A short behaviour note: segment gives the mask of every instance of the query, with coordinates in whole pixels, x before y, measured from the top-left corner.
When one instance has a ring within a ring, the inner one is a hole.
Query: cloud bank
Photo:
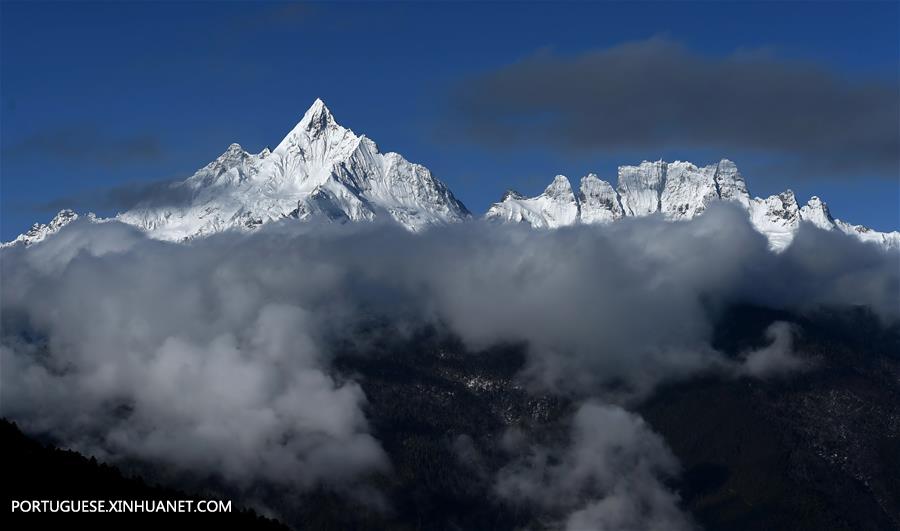
[[[658,384],[710,371],[735,375],[744,360],[732,360],[710,346],[716,316],[731,304],[748,303],[800,311],[825,306],[865,305],[891,324],[900,319],[900,254],[804,225],[787,251],[774,255],[737,206],[717,203],[693,221],[673,223],[653,217],[549,231],[476,222],[432,229],[418,235],[390,225],[273,224],[251,234],[222,234],[184,245],[152,241],[126,224],[74,222],[44,243],[2,250],[2,414],[30,431],[51,434],[72,448],[107,459],[138,458],[248,486],[259,480],[304,489],[321,486],[344,490],[372,472],[389,472],[391,466],[365,419],[366,399],[359,385],[332,368],[332,344],[375,316],[403,330],[436,323],[460,338],[473,351],[499,343],[525,344],[528,362],[520,378],[531,389],[565,394],[584,404],[574,418],[570,446],[548,445],[517,457],[498,481],[505,498],[529,499],[534,481],[550,492],[542,502],[574,527],[589,521],[632,526],[637,505],[654,509],[640,518],[671,518],[678,499],[660,485],[675,468],[663,445],[634,415],[597,401],[626,405],[651,393]],[[774,327],[772,348],[786,353],[790,335]],[[773,356],[755,353],[747,366],[771,368]],[[466,440],[456,452],[471,457]],[[575,491],[585,494],[576,501],[564,501]],[[539,456],[557,455],[558,464]]]
[[[228,246],[181,247],[149,241],[136,231],[117,223],[94,225],[83,223],[24,253],[3,255],[3,414],[22,423],[27,430],[52,434],[71,447],[105,459],[136,458],[216,477],[241,487],[262,480],[303,488],[321,485],[340,487],[361,473],[388,469],[387,457],[371,436],[362,410],[366,398],[357,384],[332,377],[316,337],[321,316],[311,313],[318,283],[328,284],[328,274],[306,268],[291,272],[276,260],[260,263],[259,257],[228,250]]]
[[[895,78],[850,77],[798,61],[782,61],[765,54],[739,53],[724,57],[708,57],[690,51],[678,43],[662,38],[652,38],[570,56],[543,52],[464,81],[452,93],[448,131],[457,136],[493,146],[547,146],[564,151],[586,149],[613,152],[625,150],[642,152],[652,159],[661,148],[714,148],[727,154],[757,152],[779,157],[779,164],[800,176],[845,176],[856,173],[894,178],[900,158],[900,132],[895,125],[900,108],[900,88]]]

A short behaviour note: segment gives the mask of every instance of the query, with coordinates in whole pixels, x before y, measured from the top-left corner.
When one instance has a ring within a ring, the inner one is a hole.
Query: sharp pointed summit
[[[271,152],[267,148],[255,155],[246,152],[237,144],[232,144],[221,157],[175,187],[188,189],[192,201],[186,206],[152,207],[140,206],[117,216],[120,221],[139,226],[156,238],[179,241],[230,229],[247,230],[269,222],[292,218],[303,220],[317,217],[340,222],[368,221],[387,217],[416,232],[432,224],[458,222],[470,216],[468,210],[453,195],[450,190],[423,166],[411,163],[396,153],[381,154],[373,141],[340,125],[322,100],[317,98],[296,125]]]
[[[305,114],[321,112],[328,113],[326,114],[330,115],[330,111],[327,107],[324,101],[320,98],[316,98],[311,105]]]
[[[545,190],[543,194],[554,197],[567,197],[573,193],[570,181],[563,175],[557,175],[548,187]]]
[[[304,114],[298,124],[298,128],[302,128],[313,133],[320,132],[331,126],[337,125],[333,115],[322,99],[317,98]]]

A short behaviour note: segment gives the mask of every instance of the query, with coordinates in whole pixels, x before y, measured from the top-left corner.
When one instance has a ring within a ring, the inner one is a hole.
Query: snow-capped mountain
[[[834,219],[821,199],[814,197],[803,207],[799,206],[791,190],[765,198],[751,198],[743,177],[733,162],[723,159],[719,163],[703,167],[686,162],[644,162],[636,166],[621,166],[618,170],[618,183],[616,187],[592,174],[582,177],[577,195],[566,177],[558,174],[541,195],[530,198],[509,190],[500,201],[491,206],[485,215],[487,219],[508,222],[523,222],[539,228],[554,228],[580,223],[607,223],[626,217],[639,217],[657,213],[672,221],[691,219],[705,210],[710,202],[720,200],[734,201],[747,210],[754,227],[768,237],[771,248],[780,251],[789,245],[802,222],[809,222],[824,230],[838,230],[863,240],[877,243],[886,248],[900,248],[900,232],[883,233]]]
[[[178,195],[190,198],[186,204],[159,206],[146,203],[117,216],[117,220],[143,228],[154,238],[177,241],[232,229],[249,229],[270,221],[288,218],[304,220],[318,214],[338,221],[371,221],[384,215],[392,218],[410,230],[417,231],[430,224],[457,222],[470,216],[464,205],[455,198],[448,188],[423,166],[409,162],[397,153],[380,153],[374,141],[339,125],[323,102],[317,99],[299,122],[272,151],[266,149],[257,154],[249,153],[234,143],[218,158],[184,181],[172,185]]]
[[[458,222],[471,217],[464,205],[426,167],[411,163],[395,152],[381,153],[373,141],[339,125],[323,102],[317,99],[298,123],[274,149],[252,154],[232,143],[222,155],[185,180],[169,185],[173,202],[154,197],[113,218],[144,230],[153,238],[181,242],[230,229],[249,230],[268,222],[285,219],[307,220],[315,216],[348,223],[391,218],[413,232],[431,225]],[[625,217],[637,217],[660,213],[670,221],[687,220],[702,213],[713,200],[733,201],[745,208],[754,227],[768,237],[772,249],[781,250],[788,246],[803,221],[827,230],[837,230],[888,248],[900,248],[900,232],[883,233],[832,218],[825,203],[815,196],[801,208],[791,190],[765,198],[751,198],[745,180],[733,162],[724,160],[702,168],[688,162],[644,162],[636,166],[620,166],[616,187],[592,174],[583,177],[576,193],[566,177],[558,174],[541,195],[529,198],[510,190],[484,214],[490,220],[527,223],[534,227],[551,229],[576,224],[609,223]],[[79,217],[73,210],[63,210],[47,224],[35,224],[30,230],[2,247],[37,244]],[[91,221],[105,221],[88,214]]]

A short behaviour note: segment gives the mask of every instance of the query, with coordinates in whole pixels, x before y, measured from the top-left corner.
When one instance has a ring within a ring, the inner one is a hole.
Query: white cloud
[[[558,447],[533,445],[527,453],[500,471],[495,488],[501,497],[514,504],[536,504],[558,519],[550,525],[573,530],[626,530],[657,529],[678,530],[691,528],[692,524],[679,508],[679,499],[662,482],[678,472],[677,462],[658,435],[652,432],[640,418],[618,407],[588,402],[580,407],[573,417],[569,445]]]
[[[770,343],[764,347],[744,353],[744,361],[740,369],[740,373],[752,376],[763,378],[782,375],[806,368],[808,365],[806,361],[795,354],[793,348],[793,327],[790,323],[779,321],[770,325],[766,331],[766,336]]]

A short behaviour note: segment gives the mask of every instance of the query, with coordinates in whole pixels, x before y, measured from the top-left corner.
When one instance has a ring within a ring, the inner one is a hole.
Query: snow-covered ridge
[[[26,232],[20,235],[14,240],[0,244],[0,247],[9,247],[21,245],[28,246],[42,241],[59,231],[62,227],[79,218],[79,215],[70,209],[65,209],[58,212],[48,224],[36,223]],[[93,214],[88,214],[89,218],[93,219]]]
[[[362,222],[388,218],[415,232],[430,225],[459,222],[471,217],[464,205],[425,167],[408,161],[397,153],[381,153],[371,139],[340,126],[324,103],[317,99],[274,150],[265,149],[255,155],[232,143],[223,154],[185,180],[171,185],[171,198],[181,198],[166,205],[161,198],[152,198],[113,218],[141,229],[154,238],[173,241],[184,241],[228,230],[248,231],[268,222],[285,219],[307,220],[317,216],[339,222]],[[832,218],[824,202],[815,196],[800,208],[791,190],[766,198],[751,198],[745,180],[733,162],[726,160],[702,168],[688,162],[648,162],[619,168],[616,187],[592,173],[582,178],[577,193],[565,176],[557,175],[541,195],[529,198],[510,190],[484,214],[490,220],[527,223],[538,228],[555,228],[576,224],[609,223],[625,217],[636,217],[660,213],[670,221],[688,220],[703,212],[712,201],[734,201],[746,209],[754,227],[767,236],[773,249],[780,250],[788,246],[803,221],[827,230],[837,230],[888,248],[900,248],[900,232],[883,233]],[[74,211],[62,210],[49,224],[37,224],[4,247],[33,244],[42,241],[79,217]],[[90,214],[89,220],[102,221]]]
[[[505,222],[523,222],[539,228],[554,228],[576,224],[608,223],[626,217],[639,217],[660,213],[669,221],[687,220],[702,213],[712,201],[734,201],[747,210],[754,228],[768,237],[771,249],[782,250],[789,245],[803,221],[826,230],[838,230],[863,240],[876,243],[885,248],[900,248],[900,232],[881,233],[863,226],[850,224],[832,217],[824,201],[814,195],[803,208],[799,206],[792,190],[765,198],[751,197],[743,177],[733,162],[723,158],[719,163],[703,167],[687,162],[644,162],[636,166],[621,166],[618,170],[618,182],[616,187],[592,174],[582,177],[578,194],[573,193],[571,185],[566,177],[558,175],[544,192],[530,199],[514,191],[507,192],[501,200],[490,207],[484,218]]]

